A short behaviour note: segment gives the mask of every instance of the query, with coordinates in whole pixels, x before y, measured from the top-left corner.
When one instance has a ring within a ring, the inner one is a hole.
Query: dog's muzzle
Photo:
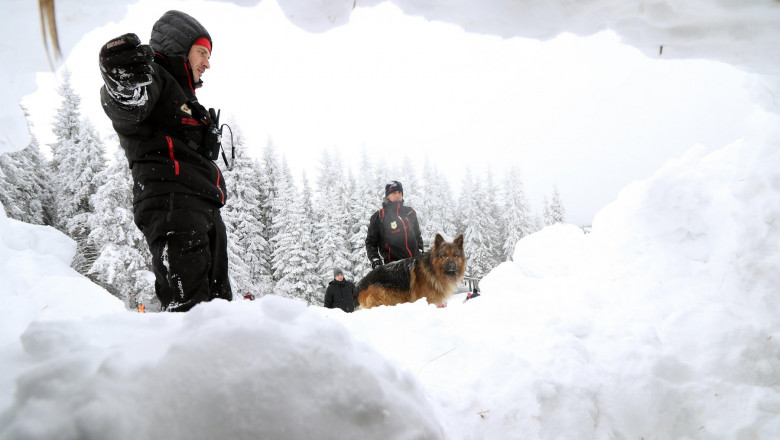
[[[445,273],[449,275],[453,275],[457,274],[458,270],[458,267],[456,263],[451,261],[446,263],[445,263],[443,267]]]

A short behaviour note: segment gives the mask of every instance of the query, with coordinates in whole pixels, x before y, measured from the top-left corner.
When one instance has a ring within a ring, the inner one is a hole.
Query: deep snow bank
[[[755,88],[756,100],[774,113],[780,109],[776,96],[780,95],[780,52],[776,50],[780,28],[780,2],[764,0],[738,0],[715,2],[704,0],[633,1],[607,0],[576,2],[565,0],[471,0],[454,3],[446,1],[391,0],[408,14],[458,24],[468,31],[510,37],[516,36],[548,40],[563,31],[588,36],[604,29],[612,29],[628,44],[635,46],[648,56],[668,58],[701,58],[721,61],[765,76]],[[18,150],[28,145],[29,137],[22,113],[17,104],[21,97],[35,90],[34,73],[49,69],[46,54],[40,35],[38,11],[34,2],[10,2],[4,9],[4,22],[0,29],[0,57],[14,62],[14,68],[3,70],[0,76],[5,87],[0,88],[0,152]],[[95,0],[60,0],[55,2],[61,43],[65,57],[82,35],[106,22],[120,18],[128,2],[102,2]],[[290,21],[310,32],[321,32],[347,22],[354,7],[374,6],[381,0],[328,0],[315,3],[301,0],[277,0]],[[251,0],[234,0],[233,3],[245,6],[258,3]]]
[[[517,246],[514,259],[493,271],[481,282],[485,296],[504,291],[498,311],[511,310],[523,327],[532,326],[533,339],[541,336],[553,352],[564,334],[570,334],[570,353],[562,353],[550,366],[563,366],[553,380],[550,397],[537,392],[537,401],[552,399],[553,403],[589,422],[597,426],[580,434],[604,433],[609,438],[775,438],[780,432],[780,300],[777,294],[780,281],[780,181],[775,165],[780,159],[780,139],[775,131],[772,135],[750,137],[704,157],[696,147],[684,157],[670,162],[650,178],[630,185],[595,218],[592,235],[584,236],[574,227],[559,225],[524,239]],[[773,117],[768,127],[779,122]]]
[[[0,209],[0,290],[4,307],[13,313],[6,313],[0,323],[0,346],[13,341],[33,320],[44,319],[79,318],[98,315],[111,311],[124,311],[122,302],[72,269],[70,263],[76,251],[76,245],[74,241],[52,227],[26,224],[6,217],[4,210]]]
[[[444,433],[417,380],[376,354],[367,344],[356,343],[341,325],[318,316],[301,303],[270,295],[254,302],[229,303],[221,301],[200,305],[186,314],[150,314],[124,313],[108,314],[86,322],[64,321],[35,322],[20,336],[26,354],[38,361],[18,378],[14,406],[0,418],[0,439],[48,439],[52,438],[93,439],[176,439],[257,438],[280,439],[444,439]]]

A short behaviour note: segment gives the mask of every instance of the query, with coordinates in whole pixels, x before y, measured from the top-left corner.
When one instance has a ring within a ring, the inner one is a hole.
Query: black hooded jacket
[[[217,164],[203,157],[205,136],[210,122],[207,110],[196,100],[195,91],[203,82],[196,83],[187,59],[191,46],[197,39],[204,37],[211,41],[209,34],[195,19],[179,11],[169,11],[154,25],[150,44],[155,53],[153,68],[153,82],[145,87],[145,92],[140,100],[132,105],[127,105],[114,100],[103,85],[101,89],[101,99],[104,111],[112,121],[131,169],[134,181],[134,203],[147,198],[170,193],[184,193],[196,195],[222,207],[227,198],[225,181]]]
[[[355,287],[352,282],[345,280],[339,281],[334,279],[330,282],[325,294],[324,305],[327,308],[340,308],[346,312],[353,312],[355,302],[353,297]]]
[[[413,208],[404,206],[403,201],[392,202],[386,200],[383,207],[372,215],[368,228],[367,237],[365,241],[368,259],[373,261],[381,256],[384,264],[391,262],[413,257],[423,252],[424,246],[416,212]]]

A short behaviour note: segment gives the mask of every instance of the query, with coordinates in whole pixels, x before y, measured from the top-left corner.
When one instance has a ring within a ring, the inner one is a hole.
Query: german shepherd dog
[[[355,290],[361,308],[368,308],[384,305],[395,305],[400,303],[413,302],[425,297],[428,303],[441,307],[455,291],[458,284],[464,276],[466,261],[463,246],[463,235],[458,236],[453,242],[445,242],[441,235],[437,233],[432,249],[415,257],[397,261],[375,268],[359,281]]]

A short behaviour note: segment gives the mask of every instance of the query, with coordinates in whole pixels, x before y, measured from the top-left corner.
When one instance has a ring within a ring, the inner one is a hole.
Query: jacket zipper
[[[400,212],[400,205],[398,205],[397,208],[397,216],[401,222],[404,229],[405,243],[405,247],[410,258],[413,256],[408,246],[408,233],[406,223],[402,217],[401,219]]]
[[[175,157],[173,144],[172,140],[170,136],[165,136],[166,139],[168,144],[169,150],[169,155],[174,164],[175,174],[175,175],[179,175],[180,171],[179,164],[178,160]]]
[[[212,164],[215,168],[217,172],[217,179],[216,184],[217,188],[220,192],[221,196],[221,201],[224,205],[225,201],[225,196],[224,192],[220,186],[220,183],[222,178],[221,173],[218,166],[212,162],[211,161]]]

